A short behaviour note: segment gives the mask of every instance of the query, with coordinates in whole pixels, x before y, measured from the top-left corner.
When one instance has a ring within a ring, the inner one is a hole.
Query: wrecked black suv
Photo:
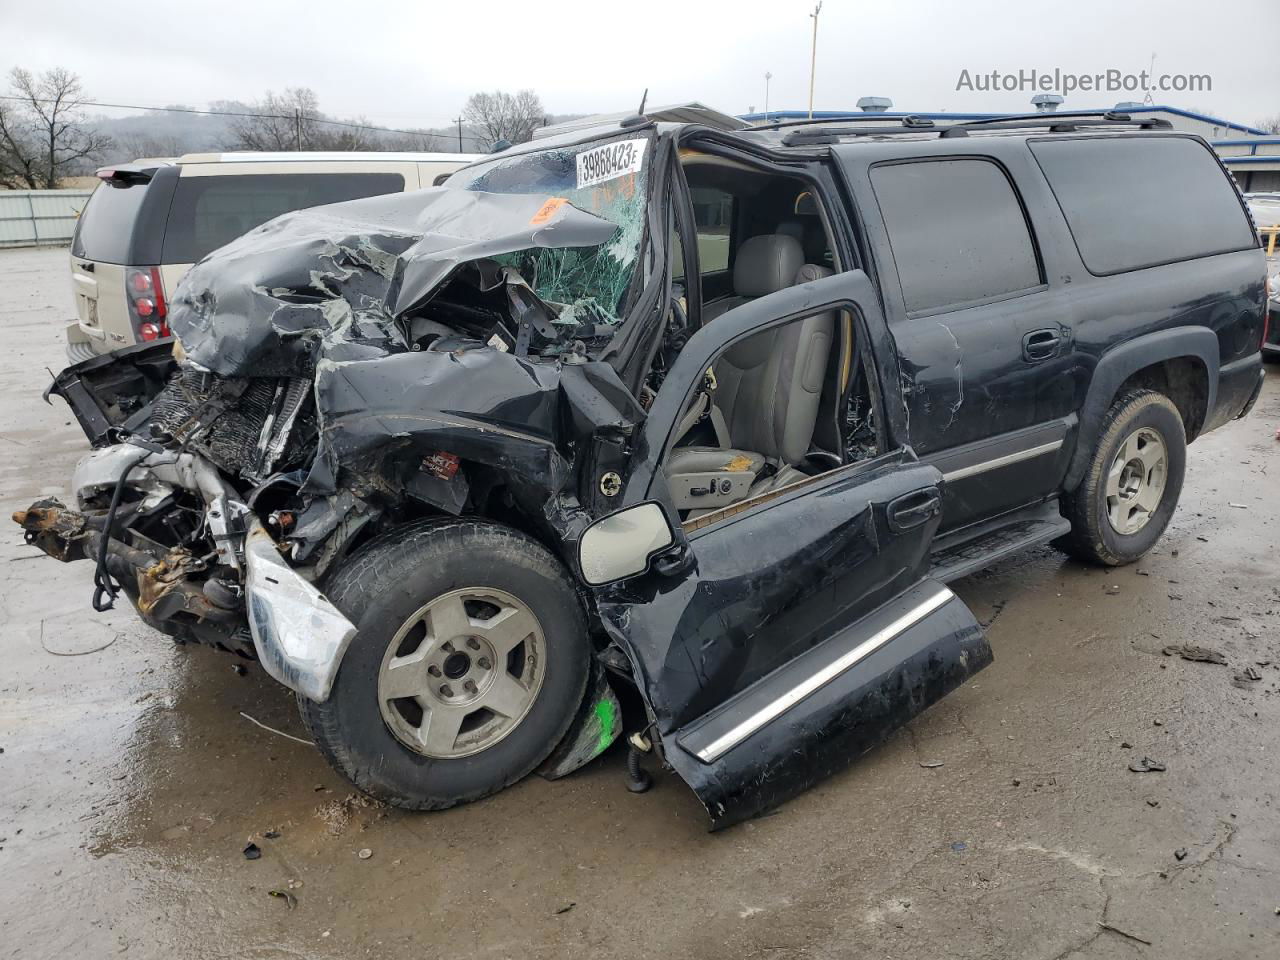
[[[75,470],[73,506],[45,499],[17,515],[29,541],[61,560],[89,559],[100,609],[122,592],[157,630],[252,657],[297,694],[303,718],[326,758],[362,790],[404,808],[438,809],[493,793],[535,770],[559,777],[630,734],[633,777],[650,750],[694,789],[717,827],[751,816],[840,769],[992,660],[976,619],[944,583],[1016,550],[1049,540],[1103,565],[1134,561],[1161,535],[1178,501],[1188,441],[1248,411],[1261,388],[1264,258],[1241,198],[1204,141],[1123,115],[1059,115],[949,125],[875,119],[730,131],[634,118],[513,148],[458,171],[443,187],[290,213],[225,246],[192,269],[172,297],[173,343],[138,346],[68,368],[54,381],[96,447]]]

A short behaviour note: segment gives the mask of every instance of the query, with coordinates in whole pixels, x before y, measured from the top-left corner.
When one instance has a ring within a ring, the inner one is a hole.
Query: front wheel
[[[1138,390],[1119,398],[1108,411],[1083,480],[1064,500],[1064,511],[1073,528],[1060,544],[1076,558],[1107,566],[1118,566],[1136,561],[1151,549],[1167,527],[1178,502],[1184,478],[1186,455],[1185,427],[1177,409],[1165,395],[1149,390]]]
[[[481,521],[459,520],[415,525],[375,542],[336,571],[328,596],[359,629],[338,672],[329,700],[321,704],[299,697],[300,711],[320,750],[334,767],[364,792],[397,806],[425,810],[442,809],[494,793],[529,774],[562,739],[584,695],[590,653],[585,623],[573,583],[555,557],[537,542],[512,529]]]

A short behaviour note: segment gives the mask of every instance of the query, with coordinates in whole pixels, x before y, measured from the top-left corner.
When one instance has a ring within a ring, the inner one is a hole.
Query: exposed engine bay
[[[333,677],[315,676],[316,645],[346,643],[355,630],[315,587],[353,548],[392,526],[419,519],[477,513],[523,527],[547,542],[562,542],[591,519],[577,497],[576,460],[588,444],[619,450],[644,413],[612,366],[595,358],[621,329],[640,284],[629,279],[640,263],[640,244],[619,239],[628,229],[555,197],[439,188],[299,211],[263,225],[193,267],[174,296],[169,317],[176,340],[136,346],[67,368],[49,390],[67,400],[95,449],[80,464],[73,479],[74,505],[45,498],[15,516],[31,542],[61,560],[90,559],[96,564],[94,606],[104,610],[123,592],[150,624],[180,639],[204,642],[261,659],[269,673],[313,699],[324,700]],[[564,267],[574,257],[584,296],[567,297]],[[609,259],[608,285],[592,287],[589,266]],[[562,301],[547,301],[538,292],[551,282]]]

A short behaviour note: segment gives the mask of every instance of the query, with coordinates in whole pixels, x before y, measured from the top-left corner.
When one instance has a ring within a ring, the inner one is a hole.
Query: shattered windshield
[[[471,191],[549,195],[618,225],[612,239],[597,246],[554,249],[533,248],[493,258],[503,265],[517,269],[540,298],[558,309],[557,323],[572,325],[584,323],[618,324],[626,310],[625,298],[635,273],[644,231],[648,169],[652,143],[648,137],[626,137],[522,154],[457,172],[447,185]]]

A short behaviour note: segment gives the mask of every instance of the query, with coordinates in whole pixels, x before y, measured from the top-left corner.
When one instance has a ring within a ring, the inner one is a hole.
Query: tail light
[[[126,275],[127,295],[130,311],[138,338],[143,341],[152,341],[170,336],[167,320],[167,305],[159,267],[131,267]]]

